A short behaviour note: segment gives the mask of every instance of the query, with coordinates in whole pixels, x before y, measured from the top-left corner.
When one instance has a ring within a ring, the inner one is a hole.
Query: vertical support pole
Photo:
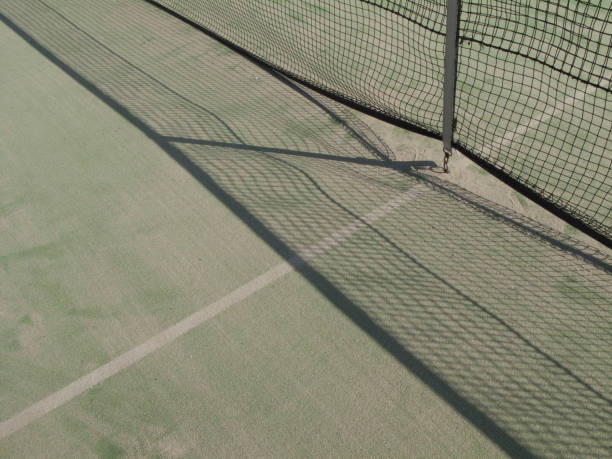
[[[449,159],[452,154],[453,132],[455,127],[455,120],[454,116],[457,70],[457,60],[458,50],[457,46],[459,22],[460,0],[447,0],[447,20],[445,46],[445,52],[443,102],[443,132],[444,172],[448,172],[448,163]]]

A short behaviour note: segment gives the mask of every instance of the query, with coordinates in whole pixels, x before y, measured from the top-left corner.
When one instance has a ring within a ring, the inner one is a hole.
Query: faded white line
[[[396,198],[351,223],[301,252],[291,260],[279,264],[233,291],[219,300],[203,308],[172,326],[155,335],[146,341],[78,379],[63,388],[23,410],[0,424],[0,440],[16,432],[55,409],[65,404],[86,391],[139,361],[164,346],[168,344],[222,312],[291,272],[304,263],[345,241],[354,233],[384,216],[416,197],[427,188],[423,185],[417,185]]]
[[[527,133],[528,131],[536,129],[541,124],[550,121],[553,117],[558,115],[567,109],[573,108],[576,103],[581,101],[588,95],[592,95],[596,90],[597,86],[589,86],[586,90],[570,95],[563,100],[558,100],[552,105],[542,112],[540,116],[532,119],[528,123],[520,125],[514,130],[506,133],[504,136],[499,136],[492,141],[490,146],[484,148],[483,153],[489,156],[494,149],[499,149],[507,146],[513,141],[516,136],[520,136]],[[601,86],[610,85],[610,78],[608,74],[601,81]]]

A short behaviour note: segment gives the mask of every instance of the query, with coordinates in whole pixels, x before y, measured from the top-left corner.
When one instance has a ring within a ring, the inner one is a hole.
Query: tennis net
[[[612,0],[505,0],[462,0],[460,4],[455,93],[453,146],[522,193],[609,246],[612,233],[610,190],[612,186],[611,165],[612,96],[611,85]],[[369,114],[437,138],[442,138],[445,44],[447,17],[445,0],[150,0],[278,71]]]

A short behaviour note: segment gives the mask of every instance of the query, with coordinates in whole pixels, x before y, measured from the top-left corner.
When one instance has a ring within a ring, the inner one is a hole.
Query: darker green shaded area
[[[125,451],[120,447],[107,438],[103,437],[95,443],[95,451],[98,456],[103,459],[114,459],[122,457],[125,455]]]
[[[0,264],[13,264],[20,261],[34,258],[38,258],[50,260],[54,260],[60,257],[63,253],[59,243],[51,243],[29,248],[6,254],[0,254]]]

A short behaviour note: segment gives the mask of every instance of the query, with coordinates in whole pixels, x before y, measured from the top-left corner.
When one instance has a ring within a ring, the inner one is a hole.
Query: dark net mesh
[[[612,34],[610,1],[528,1],[462,0],[456,102],[457,129],[455,135],[456,142],[535,191],[555,206],[562,208],[608,238],[611,234],[609,190],[612,184],[610,173],[612,156],[610,137],[612,113],[610,45]]]
[[[485,0],[465,0],[461,2],[455,116],[454,146],[478,159],[522,191],[530,192],[549,208],[573,223],[578,222],[589,232],[609,243],[612,233],[610,189],[612,110],[611,77],[612,0],[577,1]],[[440,138],[442,129],[446,1],[438,0],[394,1],[389,0],[157,0],[153,1],[213,33],[274,68],[367,111]]]

